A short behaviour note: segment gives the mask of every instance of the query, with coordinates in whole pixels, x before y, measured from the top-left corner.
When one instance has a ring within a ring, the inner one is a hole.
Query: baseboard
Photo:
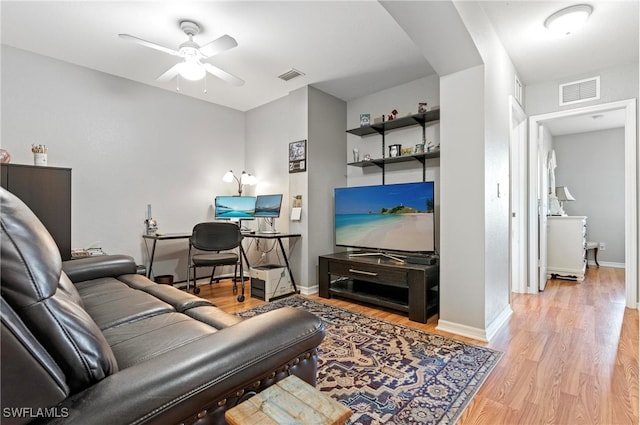
[[[482,329],[447,321],[440,319],[436,328],[438,330],[455,334],[485,342],[489,342],[509,319],[513,312],[510,306],[508,304],[506,307],[490,325],[486,329]]]
[[[481,341],[488,342],[486,331],[482,329],[443,320],[439,318],[436,330],[447,332]]]
[[[625,263],[614,262],[600,261],[599,262],[600,266],[616,268],[620,268],[624,269],[625,267]],[[588,266],[591,267],[596,267],[596,265],[594,261],[590,260],[588,262]]]
[[[499,315],[493,321],[487,328],[486,332],[487,334],[487,339],[490,341],[507,322],[510,317],[514,312],[508,304]]]
[[[319,286],[317,285],[313,285],[315,286],[307,287],[298,287],[298,289],[302,295],[310,295],[317,294],[319,291]]]

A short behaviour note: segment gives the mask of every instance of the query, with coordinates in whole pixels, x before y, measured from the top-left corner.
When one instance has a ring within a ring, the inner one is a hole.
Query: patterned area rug
[[[454,340],[298,296],[293,296],[237,313],[240,317],[250,317],[285,306],[291,306],[308,310],[324,320],[327,333],[319,351],[319,365],[317,389],[327,392],[333,398],[350,407],[353,413],[349,424],[454,424],[502,356],[498,351]]]

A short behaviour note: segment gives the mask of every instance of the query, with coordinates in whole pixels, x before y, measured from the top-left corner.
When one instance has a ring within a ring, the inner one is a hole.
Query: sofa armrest
[[[302,362],[313,371],[302,371],[302,378],[315,385],[318,346],[324,338],[325,330],[322,320],[307,311],[286,307],[251,318],[156,357],[117,372],[86,390],[67,399],[59,406],[67,409],[68,417],[58,419],[61,424],[113,423],[114,418],[118,423],[223,423],[224,410],[232,407],[242,396],[245,388],[253,388],[259,391],[292,373],[301,376],[296,371]]]
[[[72,282],[77,282],[105,277],[115,277],[126,274],[135,274],[137,270],[137,266],[132,257],[125,255],[105,255],[103,256],[88,257],[65,261],[63,263],[62,268]]]

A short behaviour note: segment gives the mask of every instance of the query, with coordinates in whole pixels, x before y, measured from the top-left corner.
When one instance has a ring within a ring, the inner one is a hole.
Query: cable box
[[[409,256],[404,259],[406,263],[412,264],[431,265],[436,265],[438,262],[438,258],[434,256]]]

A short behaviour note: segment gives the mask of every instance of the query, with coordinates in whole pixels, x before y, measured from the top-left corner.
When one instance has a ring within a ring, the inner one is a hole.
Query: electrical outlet
[[[606,250],[606,244],[604,242],[600,242],[599,245],[599,250],[603,250],[602,251]]]

